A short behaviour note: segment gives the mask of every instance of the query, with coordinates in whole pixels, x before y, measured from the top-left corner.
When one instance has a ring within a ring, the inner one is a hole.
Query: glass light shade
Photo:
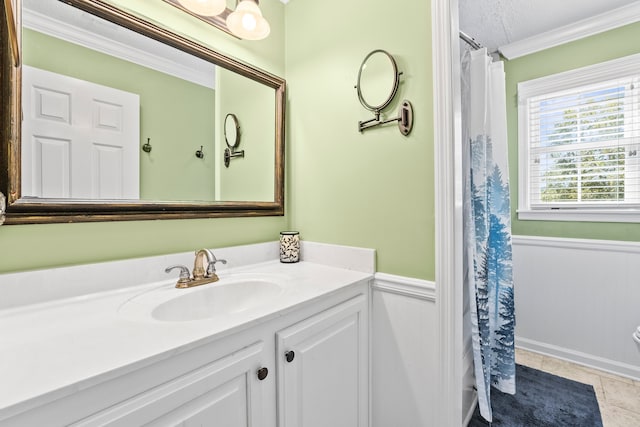
[[[226,0],[177,0],[182,6],[199,15],[206,16],[216,16],[222,13],[226,8]]]
[[[258,5],[252,0],[242,0],[238,5],[235,11],[230,14],[226,20],[227,26],[233,34],[243,39],[250,40],[258,40],[266,38],[270,32],[270,25],[263,16]]]

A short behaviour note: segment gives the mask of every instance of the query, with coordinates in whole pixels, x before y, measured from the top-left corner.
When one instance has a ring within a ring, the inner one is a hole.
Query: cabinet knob
[[[262,381],[263,380],[268,376],[268,369],[265,367],[261,367],[263,368],[258,369],[257,374],[258,379]]]
[[[289,351],[285,352],[285,357],[286,361],[290,363],[291,362],[294,360],[295,356],[295,352],[293,351]]]

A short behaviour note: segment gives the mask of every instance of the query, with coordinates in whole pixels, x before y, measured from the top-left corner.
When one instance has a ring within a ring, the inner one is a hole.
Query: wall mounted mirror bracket
[[[374,119],[358,122],[358,128],[359,132],[397,121],[401,133],[406,136],[410,133],[413,125],[413,110],[412,105],[408,100],[404,99],[398,111],[398,116],[390,119],[381,119],[383,110],[392,102],[396,95],[398,90],[401,72],[399,72],[395,59],[387,51],[379,49],[371,52],[367,55],[360,66],[356,88],[359,100],[364,108],[374,113]]]
[[[224,154],[224,161],[225,167],[229,168],[231,159],[236,158],[244,158],[245,152],[244,154],[244,150],[241,150],[236,152],[231,150],[232,149],[226,148]]]
[[[411,132],[413,124],[413,108],[411,102],[404,99],[398,111],[398,116],[387,120],[380,120],[381,112],[375,112],[375,118],[365,121],[359,121],[359,131],[362,132],[365,130],[382,125],[394,122],[398,122],[398,126],[401,133],[406,136]]]
[[[229,168],[231,159],[236,158],[244,158],[245,154],[244,150],[240,150],[236,151],[237,147],[239,146],[241,133],[240,132],[240,126],[236,115],[231,113],[230,113],[225,116],[224,127],[224,136],[227,147],[224,152],[224,163],[225,167]]]

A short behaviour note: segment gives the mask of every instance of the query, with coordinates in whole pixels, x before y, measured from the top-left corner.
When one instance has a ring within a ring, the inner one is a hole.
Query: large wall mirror
[[[7,224],[27,223],[213,217],[282,215],[284,211],[284,124],[285,80],[222,54],[121,9],[104,0],[19,0],[14,1],[20,66],[14,64],[8,21],[2,18],[2,140],[0,190],[7,195]],[[233,113],[242,123],[242,148],[247,154],[230,168],[224,168],[224,117]]]

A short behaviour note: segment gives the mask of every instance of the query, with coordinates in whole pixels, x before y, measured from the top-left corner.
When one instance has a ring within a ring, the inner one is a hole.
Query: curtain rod
[[[469,36],[465,33],[463,31],[459,31],[459,37],[465,42],[475,49],[481,49],[483,46],[479,43],[473,38]]]

